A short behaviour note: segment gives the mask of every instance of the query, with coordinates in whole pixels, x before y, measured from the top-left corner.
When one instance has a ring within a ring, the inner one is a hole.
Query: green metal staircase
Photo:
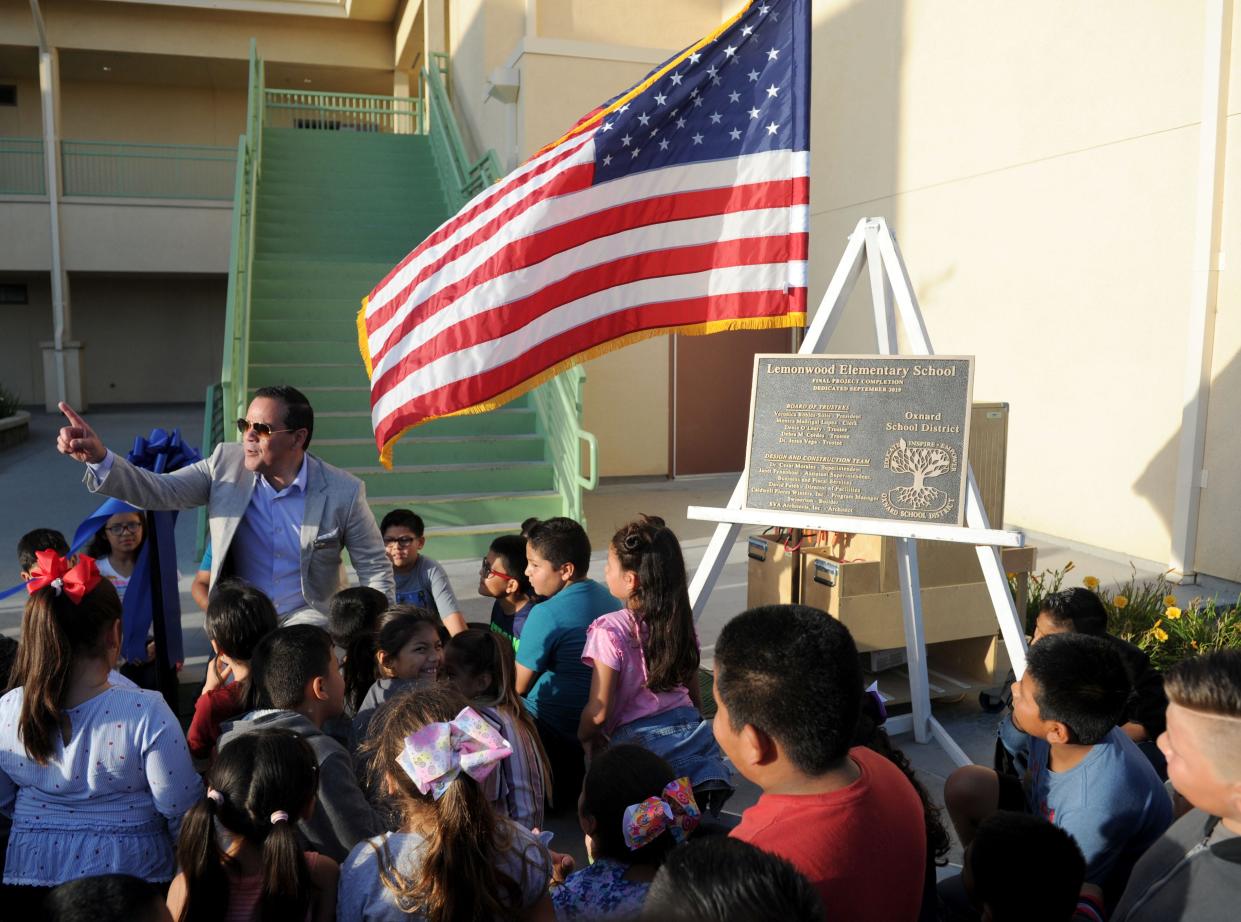
[[[225,356],[221,383],[209,390],[206,445],[225,437],[223,421],[244,410],[250,392],[266,384],[287,383],[306,392],[317,414],[311,451],[364,480],[376,519],[395,507],[413,508],[427,521],[428,553],[444,560],[482,555],[495,535],[515,532],[526,516],[581,515],[581,489],[593,487],[595,478],[582,476],[583,445],[594,469],[594,438],[580,430],[581,372],[570,372],[494,412],[436,420],[418,427],[395,446],[392,471],[380,467],[370,420],[368,381],[357,347],[356,315],[362,297],[413,247],[497,175],[493,155],[467,165],[438,70],[424,76],[424,93],[418,100],[263,89],[261,61],[253,56],[248,134],[241,139]]]

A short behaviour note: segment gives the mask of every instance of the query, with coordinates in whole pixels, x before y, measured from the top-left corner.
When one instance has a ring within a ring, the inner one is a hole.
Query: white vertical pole
[[[1024,672],[1027,647],[1023,620],[1019,615],[1008,584],[999,550],[991,546],[978,546],[976,550],[984,578],[1011,663],[1018,677]],[[933,355],[934,351],[895,238],[884,222],[878,237],[878,246],[882,254],[912,354]],[[981,494],[971,467],[967,466],[967,489],[965,513],[967,525],[976,528],[989,528],[990,524],[981,500]]]
[[[931,725],[930,689],[926,658],[925,633],[922,620],[919,566],[916,540],[907,538],[896,539],[897,561],[911,699],[914,738],[918,743],[925,743],[930,739]],[[887,235],[886,223],[880,218],[867,223],[865,233],[867,258],[876,331],[878,352],[885,355],[898,355],[899,348],[889,280],[890,268],[885,265],[880,245],[881,231]]]
[[[803,339],[798,354],[807,355],[820,351],[827,343],[863,267],[866,219],[861,219],[851,234],[846,248]],[[689,593],[695,622],[701,617],[712,590],[726,562],[727,556],[740,533],[741,526],[736,524],[719,524],[713,533],[703,557],[690,582]],[[745,478],[743,474],[732,494],[725,508],[737,509],[742,507],[745,497]]]
[[[1191,268],[1192,276],[1188,315],[1186,357],[1182,397],[1182,411],[1173,512],[1170,568],[1187,581],[1194,580],[1196,549],[1211,374],[1219,273],[1217,250],[1219,244],[1227,128],[1228,86],[1230,67],[1233,0],[1207,0],[1206,12],[1194,245]]]

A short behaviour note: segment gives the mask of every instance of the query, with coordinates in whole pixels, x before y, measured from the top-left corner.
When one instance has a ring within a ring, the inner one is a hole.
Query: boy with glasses
[[[385,515],[380,526],[385,552],[392,565],[398,604],[410,604],[436,613],[450,633],[455,635],[467,629],[467,624],[443,567],[436,561],[421,554],[426,540],[424,523],[420,516],[408,509],[395,509]]]
[[[527,566],[526,539],[519,535],[503,535],[492,541],[487,556],[481,561],[478,591],[481,596],[494,599],[490,622],[491,630],[511,641],[515,651],[528,616],[537,599],[525,571]]]

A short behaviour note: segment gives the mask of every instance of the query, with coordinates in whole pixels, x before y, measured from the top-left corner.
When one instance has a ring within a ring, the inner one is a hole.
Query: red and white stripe
[[[644,331],[719,320],[773,317],[804,310],[808,219],[808,153],[780,150],[650,170],[594,185],[594,131],[572,137],[535,158],[480,195],[415,249],[372,292],[365,312],[365,333],[372,366],[372,420],[380,448],[406,427],[482,403],[599,344]]]

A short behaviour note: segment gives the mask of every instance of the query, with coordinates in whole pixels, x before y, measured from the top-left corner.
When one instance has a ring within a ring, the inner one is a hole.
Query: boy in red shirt
[[[751,609],[729,622],[715,645],[714,695],[718,707],[713,726],[717,741],[738,771],[764,791],[757,803],[746,811],[732,835],[784,858],[809,879],[822,898],[828,917],[865,922],[901,922],[918,918],[925,881],[927,843],[922,804],[912,785],[897,767],[870,749],[849,746],[861,708],[862,680],[857,649],[846,627],[823,612],[803,606],[779,605]]]

